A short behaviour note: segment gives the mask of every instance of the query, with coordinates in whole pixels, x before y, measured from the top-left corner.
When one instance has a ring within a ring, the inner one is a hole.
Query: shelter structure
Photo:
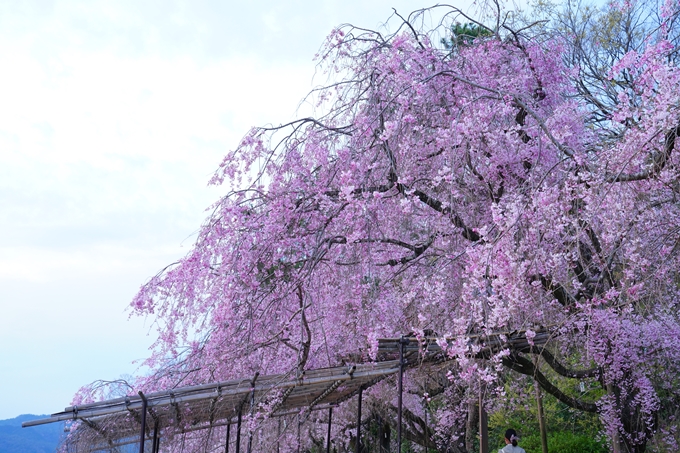
[[[231,448],[238,453],[246,442],[241,439],[243,418],[248,417],[255,421],[296,414],[300,420],[314,411],[328,410],[328,433],[325,448],[330,452],[332,410],[350,398],[358,397],[357,436],[360,440],[362,391],[393,375],[397,375],[398,412],[397,443],[401,445],[401,414],[402,376],[406,368],[431,363],[440,363],[452,358],[444,351],[454,338],[428,336],[422,337],[407,337],[379,339],[378,344],[377,361],[265,376],[256,375],[241,379],[170,389],[146,394],[142,393],[78,406],[71,406],[46,418],[24,422],[22,426],[27,427],[62,421],[77,421],[66,442],[69,450],[81,452],[116,451],[124,445],[139,444],[140,453],[145,451],[158,452],[161,442],[169,441],[187,433],[205,430],[216,433],[212,443],[222,445],[226,453]],[[477,344],[478,357],[487,356],[505,349],[524,351],[532,347],[544,347],[551,335],[549,329],[537,329],[531,343],[526,336],[526,331],[503,332],[490,335],[467,336],[467,341]],[[250,453],[252,441],[252,429],[248,435],[246,450]]]

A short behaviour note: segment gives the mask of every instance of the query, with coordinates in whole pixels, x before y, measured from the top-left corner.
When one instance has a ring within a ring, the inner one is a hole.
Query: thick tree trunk
[[[621,420],[623,429],[625,433],[635,433],[639,436],[640,432],[645,434],[642,442],[634,444],[629,441],[628,437],[619,432],[615,433],[612,438],[612,443],[613,453],[645,453],[647,441],[654,435],[653,427],[647,426],[643,418],[639,404],[636,400],[636,393],[628,392],[624,398],[620,389],[614,384],[606,384],[606,388],[608,395],[614,397],[621,411]],[[654,427],[656,424],[656,420],[654,420]]]

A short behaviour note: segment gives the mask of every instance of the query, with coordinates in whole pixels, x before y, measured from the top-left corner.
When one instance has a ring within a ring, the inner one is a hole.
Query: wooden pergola
[[[330,452],[332,409],[353,397],[358,396],[357,419],[361,421],[361,401],[363,391],[389,376],[397,375],[398,409],[397,443],[401,445],[402,379],[404,369],[420,364],[445,361],[452,358],[440,346],[453,343],[453,338],[423,337],[403,337],[379,339],[377,362],[308,370],[296,374],[256,375],[241,379],[184,387],[144,394],[144,393],[66,408],[48,418],[23,422],[23,427],[70,420],[81,422],[71,433],[67,443],[76,446],[78,452],[113,451],[124,445],[139,443],[139,452],[143,453],[147,443],[151,443],[151,453],[157,453],[162,438],[200,430],[215,430],[225,434],[223,444],[227,453],[232,442],[236,452],[240,453],[242,420],[244,416],[252,417],[256,408],[269,407],[267,413],[259,413],[258,418],[265,419],[322,410],[328,410],[328,433],[325,448]],[[547,329],[538,329],[531,345],[524,331],[506,332],[483,336],[468,336],[467,341],[477,345],[477,357],[487,356],[505,349],[521,351],[545,345],[551,334]],[[250,432],[246,451],[251,451],[252,436]],[[236,427],[235,438],[230,439],[232,425]],[[360,439],[360,423],[357,423],[357,438]]]

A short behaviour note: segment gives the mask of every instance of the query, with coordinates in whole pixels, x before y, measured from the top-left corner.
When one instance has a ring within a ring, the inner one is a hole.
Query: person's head
[[[517,432],[513,429],[511,428],[505,431],[505,439],[514,446],[517,446],[518,441],[519,437],[517,436]]]

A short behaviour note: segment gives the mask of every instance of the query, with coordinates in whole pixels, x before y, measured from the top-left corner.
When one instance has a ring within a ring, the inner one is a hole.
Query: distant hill
[[[54,453],[63,435],[64,423],[55,423],[26,428],[21,428],[21,423],[25,421],[49,417],[45,415],[35,415],[25,414],[12,419],[0,420],[0,453]]]

